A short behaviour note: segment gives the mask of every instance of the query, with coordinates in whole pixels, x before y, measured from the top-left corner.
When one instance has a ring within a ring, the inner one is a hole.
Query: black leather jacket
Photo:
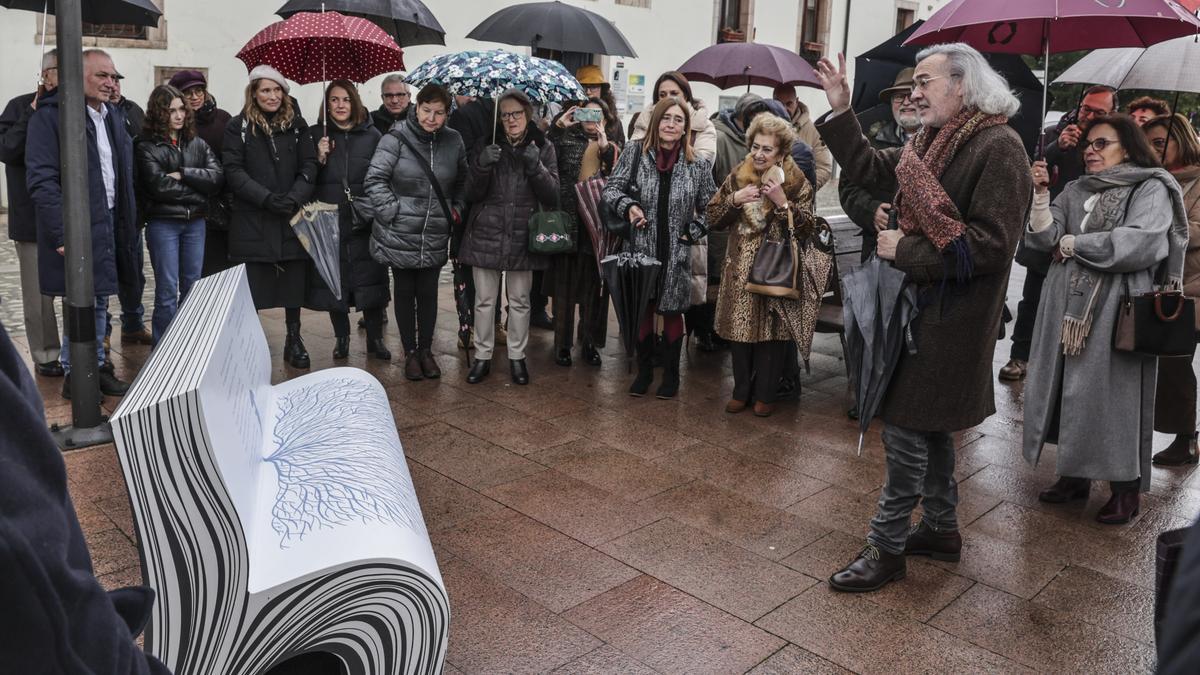
[[[219,192],[223,183],[223,171],[217,159],[205,141],[197,136],[177,147],[166,139],[140,136],[135,146],[136,184],[142,220],[161,219],[190,220],[205,216],[209,197]],[[166,174],[179,172],[183,180],[176,180]]]

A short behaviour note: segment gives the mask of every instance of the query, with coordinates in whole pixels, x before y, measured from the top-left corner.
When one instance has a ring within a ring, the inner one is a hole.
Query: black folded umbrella
[[[657,294],[661,263],[657,260],[644,254],[623,252],[605,258],[602,262],[603,277],[609,289],[626,353],[633,356],[643,313]]]

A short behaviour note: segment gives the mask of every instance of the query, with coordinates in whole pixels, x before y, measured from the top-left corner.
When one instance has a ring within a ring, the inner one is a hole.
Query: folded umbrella
[[[260,64],[271,65],[287,78],[300,84],[339,79],[364,82],[380,74],[404,70],[402,50],[390,36],[372,22],[362,18],[345,16],[337,12],[328,11],[321,13],[298,12],[288,19],[271,24],[252,38],[236,55],[251,69]]]
[[[466,36],[471,39],[541,49],[636,57],[636,53],[626,38],[609,19],[595,12],[556,1],[518,4],[501,9],[484,20]]]
[[[290,221],[293,230],[305,250],[311,257],[320,276],[339,301],[342,299],[339,211],[338,205],[320,202],[314,202],[303,207]]]
[[[654,258],[638,253],[624,252],[608,256],[602,262],[603,278],[609,289],[626,354],[633,356],[643,314],[657,294],[661,263]]]
[[[766,86],[797,85],[820,88],[820,84],[812,67],[803,57],[793,51],[770,45],[757,43],[732,42],[714,45],[701,50],[688,59],[678,70],[691,80],[709,83],[724,89],[740,86],[761,85]]]
[[[394,38],[397,44],[402,46],[425,45],[445,45],[445,31],[429,9],[419,0],[290,0],[275,13],[286,19],[299,12],[310,12],[333,11],[370,20]]]
[[[577,198],[578,212],[592,243],[598,271],[603,276],[602,260],[618,251],[621,243],[621,238],[608,230],[600,214],[602,192],[606,184],[606,179],[601,176],[595,176],[574,185]]]

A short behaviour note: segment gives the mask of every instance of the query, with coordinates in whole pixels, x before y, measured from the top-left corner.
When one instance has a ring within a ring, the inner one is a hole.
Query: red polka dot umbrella
[[[329,11],[321,13],[301,12],[265,28],[247,43],[237,55],[250,69],[262,64],[270,65],[290,80],[302,84],[338,79],[363,82],[379,74],[404,70],[401,49],[389,35],[369,20]]]

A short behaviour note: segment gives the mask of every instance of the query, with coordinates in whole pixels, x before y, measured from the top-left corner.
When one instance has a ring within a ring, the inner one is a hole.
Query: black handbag
[[[605,227],[609,231],[621,237],[628,239],[631,233],[631,226],[625,214],[620,212],[615,201],[611,202],[604,198],[601,202],[599,211]],[[637,181],[640,168],[642,153],[636,145],[633,149],[635,153],[629,181],[624,194],[635,201],[640,202],[641,190]],[[630,143],[637,144],[637,140]]]
[[[755,256],[744,287],[746,291],[761,295],[791,299],[799,299],[801,294],[801,266],[798,242],[795,237],[792,211],[790,207],[787,212],[788,226],[782,240],[772,240],[767,235],[769,228],[764,228],[763,239]]]
[[[1196,344],[1195,301],[1178,290],[1155,290],[1137,295],[1131,295],[1127,276],[1123,283],[1124,287],[1113,337],[1113,350],[1152,356],[1171,357],[1192,355]]]

